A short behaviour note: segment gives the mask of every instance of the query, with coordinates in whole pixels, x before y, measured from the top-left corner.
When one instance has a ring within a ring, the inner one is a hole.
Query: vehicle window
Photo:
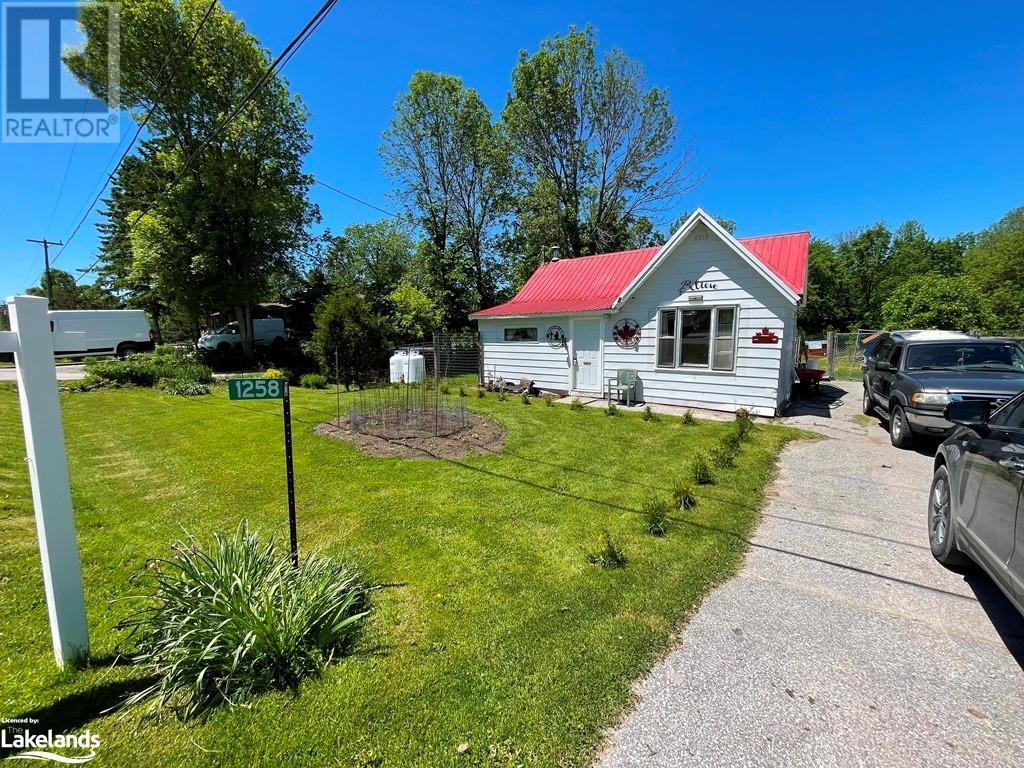
[[[1018,396],[1018,397],[996,412],[989,422],[991,426],[1003,427],[1013,429],[1024,429],[1024,396]]]
[[[942,369],[1024,371],[1024,350],[1015,342],[987,341],[967,341],[954,343],[914,344],[907,351],[906,369]]]
[[[875,361],[887,361],[893,345],[892,339],[887,338],[880,341],[871,353],[871,359]]]
[[[894,369],[898,369],[900,364],[903,350],[903,346],[897,343],[894,347],[889,360]]]

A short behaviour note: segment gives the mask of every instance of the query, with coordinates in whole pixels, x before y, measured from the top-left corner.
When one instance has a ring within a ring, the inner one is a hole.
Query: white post
[[[86,658],[89,648],[80,563],[73,516],[69,479],[48,311],[48,301],[42,297],[16,296],[8,299],[11,331],[0,338],[0,350],[14,351],[22,420],[51,631],[56,661],[60,666]]]

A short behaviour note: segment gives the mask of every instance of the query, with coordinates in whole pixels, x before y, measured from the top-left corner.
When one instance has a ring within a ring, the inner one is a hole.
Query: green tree
[[[373,311],[380,316],[390,311],[390,296],[411,270],[415,256],[415,243],[403,227],[393,220],[385,219],[371,224],[354,224],[347,227],[341,236],[332,239],[324,258],[323,266],[325,278],[336,289],[353,289],[362,294]]]
[[[71,274],[60,269],[50,268],[53,296],[50,306],[51,310],[84,309],[115,309],[120,308],[124,305],[116,295],[102,286],[93,284],[78,285]],[[38,285],[28,288],[26,292],[30,295],[47,297],[47,278],[45,272],[40,277]]]
[[[882,322],[882,304],[886,297],[882,287],[890,254],[891,232],[882,222],[857,233],[840,238],[835,250],[849,276],[851,293],[853,301],[853,322],[861,327],[878,328]]]
[[[853,301],[849,276],[844,262],[836,253],[835,247],[827,241],[816,238],[811,241],[809,255],[806,305],[799,310],[799,323],[805,333],[818,334],[828,330],[848,331],[853,319]]]
[[[243,111],[226,127],[223,122],[268,70],[270,55],[233,15],[216,5],[198,36],[196,31],[210,4],[204,0],[122,0],[120,7],[120,77],[118,94],[107,93],[108,17],[98,2],[89,2],[81,8],[79,20],[87,38],[84,48],[64,55],[69,69],[96,96],[111,103],[115,98],[138,119],[152,110],[140,158],[150,166],[149,176],[174,182],[143,202],[132,189],[126,199],[138,203],[136,218],[127,220],[129,229],[153,216],[158,224],[143,238],[151,252],[144,261],[152,265],[174,265],[167,273],[144,275],[165,285],[174,282],[193,312],[233,307],[240,326],[244,354],[252,358],[252,305],[264,298],[276,273],[296,268],[295,252],[307,241],[306,228],[319,216],[306,197],[311,178],[302,172],[302,161],[309,148],[306,111],[281,78],[274,78],[256,92]],[[163,67],[170,60],[173,78]],[[110,242],[102,255],[109,256]]]
[[[988,298],[994,314],[995,331],[1006,333],[1017,333],[1024,330],[1024,206],[1011,211],[993,226],[980,233],[975,244],[969,249],[964,258],[964,274]]]
[[[992,327],[994,319],[983,293],[962,276],[948,277],[933,273],[908,277],[883,304],[882,317],[885,328],[889,330],[902,328],[960,330],[965,331],[979,330],[984,331]]]
[[[510,206],[508,185],[511,169],[509,154],[500,129],[492,123],[491,114],[475,90],[465,87],[458,77],[421,71],[414,73],[408,88],[396,101],[394,117],[384,135],[381,151],[388,174],[398,183],[398,194],[409,218],[423,230],[429,247],[421,251],[420,267],[429,272],[425,287],[443,310],[445,324],[450,327],[464,326],[469,312],[494,300],[498,264],[493,244],[493,231]]]
[[[408,282],[403,282],[388,296],[392,306],[391,325],[397,341],[405,343],[421,341],[430,339],[432,333],[440,327],[442,313],[426,294]]]
[[[700,180],[691,174],[692,144],[676,154],[677,129],[666,91],[647,87],[643,67],[616,48],[598,60],[595,35],[590,27],[580,30],[572,27],[566,35],[547,38],[533,55],[522,50],[512,75],[512,88],[502,115],[525,191],[518,212],[518,245],[533,257],[549,246],[558,245],[563,256],[569,257],[633,246],[641,232],[650,237],[650,224],[641,221],[648,213],[661,209]]]
[[[314,320],[315,324],[310,348],[325,374],[338,377],[340,382],[346,385],[362,383],[368,374],[385,366],[387,359],[387,349],[381,320],[373,314],[363,298],[351,290],[337,290],[324,299],[316,309]]]

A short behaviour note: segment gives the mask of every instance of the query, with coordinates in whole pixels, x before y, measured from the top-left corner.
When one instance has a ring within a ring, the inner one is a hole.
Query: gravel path
[[[61,364],[56,366],[57,379],[61,381],[81,379],[85,376],[84,365],[80,364]],[[15,367],[11,366],[4,366],[0,368],[0,381],[9,381],[13,382],[17,380]]]
[[[957,576],[939,566],[929,554],[924,519],[933,452],[897,451],[880,425],[858,423],[860,392],[856,383],[846,383],[842,390],[826,389],[843,398],[838,407],[812,406],[786,421],[826,435],[829,439],[789,446],[780,458],[780,471],[743,568],[735,578],[711,594],[681,634],[677,646],[636,688],[637,706],[610,734],[597,764],[602,768],[633,766],[885,766],[975,766],[979,768],[1024,767],[1024,621],[985,575]]]

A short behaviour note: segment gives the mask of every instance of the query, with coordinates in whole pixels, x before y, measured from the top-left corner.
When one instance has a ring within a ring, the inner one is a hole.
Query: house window
[[[657,365],[663,367],[675,367],[675,361],[676,310],[660,310],[657,346]]]
[[[707,366],[710,346],[712,309],[707,309],[681,310],[681,318],[679,340],[679,366]]]
[[[504,330],[504,340],[508,342],[538,341],[538,327],[506,327]]]
[[[666,308],[658,311],[657,366],[671,368],[703,368],[718,371],[729,371],[735,368],[737,342],[738,308],[733,306],[705,308]]]
[[[736,335],[736,309],[732,307],[722,307],[717,309],[716,314],[713,361],[713,370],[733,370],[735,363]]]

